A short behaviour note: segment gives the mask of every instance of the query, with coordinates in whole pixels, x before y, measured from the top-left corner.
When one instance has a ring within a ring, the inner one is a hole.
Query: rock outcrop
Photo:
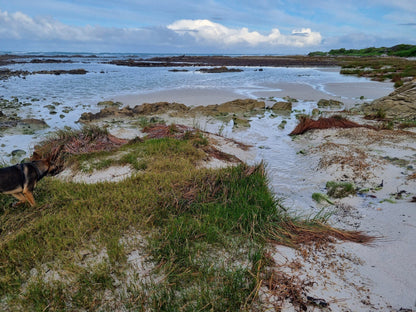
[[[265,101],[259,101],[252,99],[239,99],[231,101],[220,104],[217,104],[205,106],[198,106],[192,109],[192,112],[196,113],[200,113],[200,114],[213,116],[222,114],[237,113],[251,112],[265,109]]]
[[[162,102],[153,103],[152,104],[146,103],[136,106],[132,108],[128,107],[124,107],[120,109],[116,106],[105,107],[95,114],[90,112],[82,114],[79,121],[83,122],[87,122],[95,120],[100,119],[111,117],[131,117],[137,115],[143,116],[148,115],[161,114],[171,112],[188,112],[190,108],[183,104],[176,103]]]
[[[387,96],[378,99],[374,101],[370,104],[365,104],[362,106],[362,110],[365,114],[370,115],[379,114],[381,111],[385,117],[391,119],[398,118],[405,119],[416,120],[416,79],[411,82],[407,83],[402,86],[398,88],[393,92]]]
[[[286,102],[280,101],[282,102],[277,102],[270,108],[275,112],[291,112],[292,110],[292,102]]]
[[[183,104],[177,103],[162,102],[154,103],[145,103],[132,108],[128,107],[119,108],[115,106],[107,107],[102,109],[97,113],[83,113],[79,121],[83,122],[87,122],[99,119],[111,117],[119,117],[146,116],[164,114],[169,114],[173,116],[183,116],[187,115],[192,116],[198,114],[208,116],[224,116],[231,114],[258,112],[265,109],[265,102],[252,99],[239,99],[221,104],[219,104],[204,106],[199,106],[191,108]]]
[[[47,128],[49,127],[45,121],[43,120],[31,118],[27,119],[17,119],[9,118],[3,114],[4,118],[0,119],[0,130],[13,129],[11,128],[21,127],[20,131],[24,131],[24,129],[28,130],[35,131]]]
[[[345,105],[344,104],[343,102],[331,99],[320,99],[317,104],[318,108],[341,108]]]
[[[222,67],[207,68],[203,68],[199,69],[200,72],[205,73],[218,73],[235,72],[241,72],[244,70],[237,68],[229,68],[225,66],[220,66]]]

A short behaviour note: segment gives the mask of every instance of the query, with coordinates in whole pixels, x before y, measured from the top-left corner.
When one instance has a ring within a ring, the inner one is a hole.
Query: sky
[[[227,0],[37,0],[0,0],[0,51],[47,52],[74,52],[153,53],[258,54],[306,54],[312,51],[326,51],[339,48],[358,48],[391,46],[402,43],[416,44],[416,0]]]

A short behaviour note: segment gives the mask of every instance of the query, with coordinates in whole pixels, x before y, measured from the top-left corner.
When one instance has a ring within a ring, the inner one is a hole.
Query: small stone
[[[26,155],[26,151],[19,149],[15,150],[14,149],[11,153],[12,156],[15,157],[20,157]]]

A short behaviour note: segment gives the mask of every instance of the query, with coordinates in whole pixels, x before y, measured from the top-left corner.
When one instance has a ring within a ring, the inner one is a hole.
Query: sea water
[[[49,128],[25,135],[8,132],[0,133],[0,160],[3,164],[14,163],[21,160],[11,157],[12,150],[21,149],[27,152],[26,156],[30,155],[36,142],[43,140],[48,134],[65,127],[78,128],[82,127],[77,122],[83,112],[96,112],[101,108],[96,104],[101,101],[133,94],[137,95],[169,90],[209,89],[232,91],[236,93],[236,98],[258,98],[259,93],[270,94],[280,90],[275,87],[282,83],[296,83],[300,86],[306,85],[329,96],[339,96],[326,90],[326,85],[330,83],[369,83],[367,79],[339,74],[339,68],[326,69],[318,68],[274,67],[239,67],[243,72],[211,73],[201,73],[198,67],[175,67],[187,71],[172,72],[170,67],[132,67],[109,64],[110,60],[131,58],[131,55],[119,54],[103,54],[95,56],[82,55],[78,57],[68,57],[61,54],[53,59],[70,60],[72,63],[30,63],[31,59],[44,57],[40,56],[15,59],[23,63],[0,66],[0,70],[6,68],[12,71],[24,71],[33,72],[38,71],[84,69],[88,72],[84,75],[70,74],[55,75],[51,74],[37,74],[20,77],[11,77],[0,82],[0,98],[11,100],[16,97],[22,102],[30,105],[19,107],[15,113],[21,118],[31,118],[42,119],[48,124]],[[295,113],[310,113],[316,106],[316,101],[301,100],[293,104],[295,112],[288,116],[276,116],[270,112],[251,118],[250,128],[234,132],[232,122],[222,126],[221,133],[227,137],[233,138],[252,145],[257,155],[255,162],[264,161],[270,180],[270,188],[280,197],[286,198],[285,206],[307,207],[313,205],[310,196],[312,190],[308,188],[315,176],[309,161],[305,161],[305,157],[299,154],[299,147],[288,134],[297,124]],[[374,83],[388,94],[392,89],[391,84]],[[204,130],[219,132],[218,128],[211,128],[209,124]],[[284,129],[278,127],[283,119],[287,123]],[[142,58],[151,57],[157,55],[138,55]],[[360,95],[359,89],[356,96]]]
[[[293,82],[307,84],[319,90],[325,91],[323,85],[328,82],[334,83],[367,81],[365,78],[341,75],[336,71],[323,71],[316,68],[305,68],[241,67],[244,72],[236,72],[213,74],[200,73],[196,67],[183,67],[188,72],[171,72],[169,67],[132,67],[107,64],[110,60],[130,58],[130,55],[107,54],[93,57],[86,56],[69,58],[65,57],[57,58],[64,61],[69,59],[73,63],[25,63],[0,66],[0,69],[8,68],[13,71],[19,70],[32,72],[44,70],[61,70],[84,69],[88,72],[84,75],[65,74],[57,75],[43,74],[27,75],[24,79],[19,77],[12,77],[6,80],[0,81],[0,97],[8,99],[16,97],[22,100],[40,99],[31,105],[24,114],[37,118],[45,119],[51,128],[58,127],[65,125],[73,126],[81,112],[93,110],[97,102],[120,95],[137,94],[174,89],[191,88],[231,89],[247,97],[253,97],[252,92],[274,90],[267,85],[285,82]],[[56,116],[49,116],[49,111],[44,107],[54,103],[59,103],[77,110],[62,120],[58,117],[63,112],[58,110]],[[17,59],[17,61],[30,61],[31,59]]]
[[[35,143],[43,139],[51,132],[66,127],[79,128],[78,120],[83,112],[95,112],[99,110],[97,102],[125,95],[133,94],[140,95],[158,91],[202,88],[233,91],[241,98],[257,98],[256,93],[279,91],[276,87],[279,83],[295,83],[307,85],[326,94],[335,96],[326,90],[325,85],[329,83],[345,83],[368,82],[369,80],[352,76],[340,75],[339,68],[335,69],[283,67],[236,67],[244,70],[240,72],[214,73],[201,73],[198,67],[175,67],[187,72],[171,72],[172,67],[132,67],[109,64],[110,60],[129,59],[132,55],[122,54],[109,54],[70,56],[61,53],[48,55],[30,56],[15,59],[19,63],[0,66],[0,70],[7,68],[12,71],[24,71],[33,72],[40,71],[84,69],[88,72],[84,75],[72,74],[36,74],[10,78],[0,81],[0,98],[11,100],[15,97],[28,105],[17,108],[17,117],[42,119],[49,125],[48,129],[25,135],[17,134],[10,132],[0,133],[0,160],[5,164],[15,161],[10,154],[13,150],[20,149],[27,151],[28,156],[32,150]],[[231,132],[226,135],[250,141],[247,137],[254,138],[255,143],[264,141],[264,151],[260,150],[259,154],[267,158],[273,152],[266,149],[278,142],[290,140],[287,136],[288,129],[276,133],[277,123],[281,123],[281,118],[268,118],[267,114],[263,119],[253,119],[249,136]],[[316,104],[308,101],[301,101],[296,104],[296,110],[309,113]],[[52,58],[72,62],[52,63],[31,63],[31,59]],[[296,122],[293,118],[288,120],[287,129],[293,127]],[[280,159],[278,161],[292,162],[290,155],[293,151],[287,153],[286,160]],[[158,55],[133,55],[145,59]],[[391,91],[391,85],[386,85],[386,95]],[[273,140],[273,144],[267,140]]]

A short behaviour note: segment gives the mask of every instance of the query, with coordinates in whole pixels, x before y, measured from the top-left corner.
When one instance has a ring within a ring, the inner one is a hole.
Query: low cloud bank
[[[196,47],[206,47],[216,49],[241,49],[245,47],[249,49],[257,48],[273,48],[277,46],[299,48],[321,44],[322,38],[319,32],[314,32],[309,28],[300,28],[287,35],[283,34],[276,27],[267,34],[262,34],[256,31],[252,31],[247,28],[230,28],[218,23],[207,20],[179,20],[165,27],[128,28],[105,27],[96,25],[74,26],[65,24],[51,17],[31,17],[21,12],[10,13],[0,10],[0,39],[6,44],[8,40],[11,46],[17,42],[24,42],[31,43],[36,42],[40,45],[49,46],[54,42],[64,43],[63,49],[72,45],[77,46],[84,43],[85,47],[100,45],[104,49],[116,44],[130,49],[147,47],[152,49],[156,47],[173,50],[177,48],[192,50]],[[3,46],[3,50],[12,48]]]

